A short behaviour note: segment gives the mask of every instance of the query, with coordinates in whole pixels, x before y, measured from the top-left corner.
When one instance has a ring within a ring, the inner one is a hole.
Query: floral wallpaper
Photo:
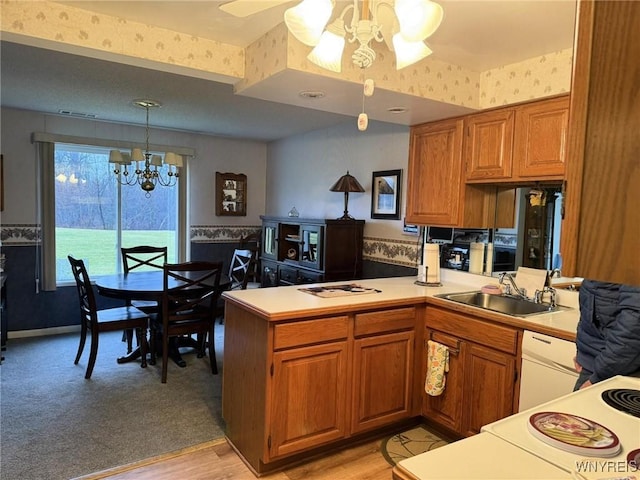
[[[245,49],[215,41],[69,6],[45,1],[2,0],[1,28],[5,38],[11,39],[11,35],[27,37],[75,48],[81,47],[100,52],[139,58],[178,68],[193,69],[220,76],[220,81],[234,83],[237,92],[288,69],[359,83],[364,81],[362,71],[349,61],[343,61],[343,71],[339,74],[322,69],[305,59],[311,49],[293,38],[283,22]],[[376,49],[377,60],[367,71],[367,78],[374,78],[377,88],[476,109],[486,108],[564,93],[570,89],[572,48],[483,72],[476,72],[429,57],[422,61],[399,71],[395,70],[393,53],[384,46]],[[355,45],[348,43],[344,57],[349,58]]]
[[[254,233],[261,233],[261,226],[220,226],[192,226],[190,229],[190,241],[196,243],[214,243],[237,242],[242,238]]]
[[[415,240],[411,241],[366,237],[365,236],[363,248],[363,258],[367,260],[416,268],[421,259],[420,252],[421,244]]]
[[[244,52],[242,48],[161,28],[107,15],[95,13],[66,5],[43,1],[15,1],[3,0],[0,5],[2,9],[1,22],[2,32],[40,39],[75,47],[81,47],[102,52],[125,55],[170,65],[209,72],[238,80],[244,77]]]

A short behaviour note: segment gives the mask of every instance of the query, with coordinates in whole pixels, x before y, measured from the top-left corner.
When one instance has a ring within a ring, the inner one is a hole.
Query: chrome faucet
[[[553,278],[555,274],[559,278],[563,277],[562,276],[561,270],[558,268],[554,268],[556,269],[551,270],[549,276],[549,278]]]
[[[549,310],[553,310],[557,308],[556,291],[553,287],[546,286],[541,290],[536,290],[534,300],[535,303],[543,303],[544,296],[545,292],[550,294]]]
[[[529,299],[526,294],[526,289],[521,289],[516,285],[515,279],[513,275],[507,272],[503,272],[499,274],[499,284],[505,285],[505,295],[512,295],[512,288],[515,292],[515,295],[524,299]],[[505,278],[509,280],[510,284],[504,284]]]

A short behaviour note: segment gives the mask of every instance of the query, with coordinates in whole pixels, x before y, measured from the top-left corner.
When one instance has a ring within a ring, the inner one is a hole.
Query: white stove
[[[553,446],[535,437],[528,429],[529,418],[534,414],[540,412],[560,412],[582,417],[600,424],[614,433],[618,438],[622,447],[619,453],[606,459],[608,463],[599,465],[611,474],[632,474],[640,478],[640,471],[628,465],[627,456],[633,450],[640,449],[640,418],[630,413],[616,409],[603,400],[602,393],[611,389],[640,390],[640,378],[617,376],[584,389],[545,403],[493,423],[484,426],[481,432],[487,432],[528,452],[568,472],[575,474],[576,470],[594,466],[576,463],[593,458],[594,465],[596,458],[569,452]],[[634,396],[631,401],[637,407],[638,397]]]

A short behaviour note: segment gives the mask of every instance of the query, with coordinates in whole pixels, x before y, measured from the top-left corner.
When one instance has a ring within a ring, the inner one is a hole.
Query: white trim
[[[135,142],[76,136],[56,134],[43,132],[33,132],[31,139],[32,143],[40,142],[63,143],[98,146],[103,147],[109,147],[119,149],[130,149],[138,147],[145,148],[145,145]],[[150,144],[148,148],[152,151],[170,151],[177,154],[195,157],[196,153],[195,148],[186,147]]]
[[[79,332],[81,327],[78,325],[74,325],[72,326],[52,327],[39,329],[12,331],[7,332],[7,337],[10,341],[10,339],[45,336],[61,334]]]

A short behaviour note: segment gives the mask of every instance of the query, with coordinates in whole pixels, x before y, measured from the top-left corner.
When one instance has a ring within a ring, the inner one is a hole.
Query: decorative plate
[[[640,469],[640,449],[636,449],[632,451],[627,455],[627,462],[630,467],[637,470]]]
[[[621,445],[617,436],[607,428],[593,421],[572,414],[556,412],[541,412],[531,415],[527,426],[533,436],[550,445],[569,452],[589,456],[596,456],[609,457],[617,455],[620,451]]]

